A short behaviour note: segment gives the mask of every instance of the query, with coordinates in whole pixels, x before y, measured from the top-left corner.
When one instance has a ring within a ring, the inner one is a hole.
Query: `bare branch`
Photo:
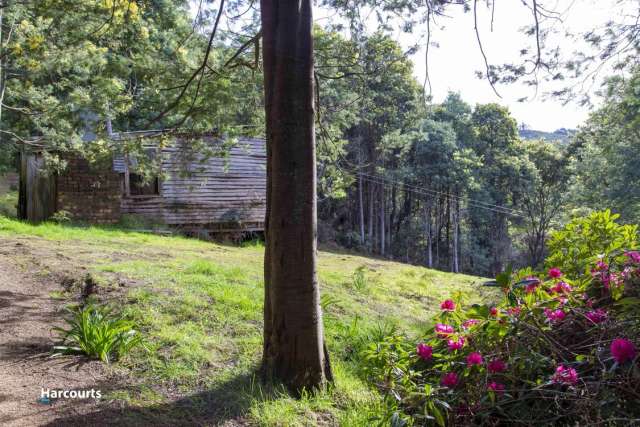
[[[477,21],[477,4],[478,0],[474,0],[473,6],[474,22],[474,28],[479,48],[483,58],[486,70],[486,76],[489,83],[494,93],[500,98],[502,98],[498,92],[496,88],[492,79],[489,65],[487,57],[484,50],[479,32]]]
[[[201,65],[199,66],[187,81],[177,98],[163,111],[150,121],[147,123],[147,127],[155,123],[165,117],[167,113],[177,107],[179,103],[186,93],[189,87],[195,80],[199,76],[196,89],[191,106],[177,125],[178,127],[185,121],[192,110],[199,92],[206,67],[208,66],[208,61],[212,48],[215,35],[223,12],[225,0],[221,0],[215,23],[210,36],[204,58]]]

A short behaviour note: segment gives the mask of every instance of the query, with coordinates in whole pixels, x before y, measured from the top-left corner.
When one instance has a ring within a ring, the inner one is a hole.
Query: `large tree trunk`
[[[311,0],[261,0],[267,147],[267,209],[265,229],[266,235],[263,372],[265,380],[281,382],[294,391],[321,386],[332,377],[328,356],[324,342],[322,317],[319,301],[319,289],[316,274],[316,168],[314,122],[312,10]]]

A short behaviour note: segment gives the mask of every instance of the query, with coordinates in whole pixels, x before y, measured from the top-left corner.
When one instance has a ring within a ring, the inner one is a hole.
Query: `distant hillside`
[[[520,128],[519,133],[521,138],[527,140],[538,140],[542,139],[548,141],[556,141],[562,144],[567,144],[570,140],[577,132],[575,129],[570,129],[562,128],[558,129],[553,132],[548,132],[530,129],[526,129]]]

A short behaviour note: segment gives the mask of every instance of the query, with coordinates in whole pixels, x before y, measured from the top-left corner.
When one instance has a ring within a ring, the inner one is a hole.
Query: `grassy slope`
[[[35,226],[0,218],[0,238],[28,238],[29,242],[65,254],[75,265],[83,265],[97,277],[103,287],[118,286],[117,282],[127,281],[124,310],[137,321],[145,334],[148,351],[138,350],[124,361],[126,375],[135,380],[136,386],[112,392],[110,396],[125,405],[151,409],[143,416],[182,419],[187,415],[202,420],[208,417],[240,419],[263,425],[367,425],[378,404],[378,394],[358,375],[355,355],[360,347],[393,325],[416,335],[429,326],[428,321],[439,301],[455,291],[465,292],[471,301],[490,297],[489,292],[477,286],[479,278],[440,272],[393,262],[339,253],[321,252],[319,258],[319,274],[325,305],[325,327],[338,387],[295,401],[273,390],[266,391],[256,384],[254,373],[261,355],[262,289],[262,245],[235,247],[176,237],[165,237],[99,228],[77,228],[47,224]],[[365,282],[352,279],[359,266],[364,268]],[[180,406],[170,403],[180,400]]]

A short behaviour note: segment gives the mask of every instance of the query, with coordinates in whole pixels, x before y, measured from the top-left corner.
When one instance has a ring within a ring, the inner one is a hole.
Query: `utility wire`
[[[361,173],[361,175],[373,180],[377,180],[395,185],[397,185],[416,190],[429,193],[432,195],[439,195],[448,198],[452,198],[461,201],[471,201],[473,204],[489,208],[494,208],[509,213],[513,213],[519,215],[524,215],[524,213],[518,210],[499,205],[497,205],[472,199],[466,199],[462,196],[459,196],[436,190],[409,184],[383,177]]]
[[[526,218],[524,213],[515,209],[476,200],[454,195],[436,190],[409,184],[387,178],[358,171],[348,170],[339,166],[337,167],[344,173],[356,177],[358,176],[366,181],[382,185],[402,188],[406,191],[416,194],[433,197],[434,196],[441,196],[447,199],[456,199],[460,201],[464,201],[469,205],[477,208],[517,217]]]

